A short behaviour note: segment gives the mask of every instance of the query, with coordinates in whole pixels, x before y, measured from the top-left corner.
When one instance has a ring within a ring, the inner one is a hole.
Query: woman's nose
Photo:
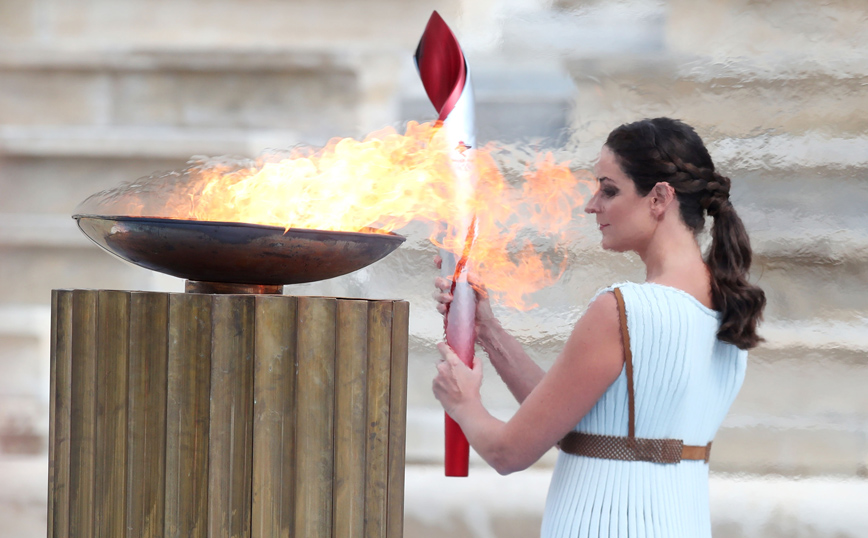
[[[585,207],[584,211],[589,214],[593,214],[598,212],[598,194],[595,193],[593,197],[589,200]]]

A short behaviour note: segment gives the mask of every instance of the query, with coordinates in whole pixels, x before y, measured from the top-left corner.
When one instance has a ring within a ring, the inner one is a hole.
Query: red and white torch
[[[464,238],[464,249],[458,255],[441,250],[443,276],[451,277],[453,300],[446,313],[445,324],[446,341],[462,361],[471,366],[474,354],[476,296],[467,279],[471,249],[476,236],[476,219],[471,203],[477,180],[474,100],[471,82],[464,55],[456,38],[436,10],[429,20],[415,53],[416,65],[426,92],[439,115],[438,120],[451,150],[451,157],[455,180],[455,192],[456,222],[451,223],[457,238]],[[445,476],[468,476],[469,445],[467,439],[456,422],[446,414],[445,435]]]

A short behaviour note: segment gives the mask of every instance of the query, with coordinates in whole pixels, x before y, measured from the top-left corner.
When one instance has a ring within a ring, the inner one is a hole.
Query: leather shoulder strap
[[[614,288],[614,293],[616,298],[618,309],[623,346],[624,347],[628,397],[628,411],[629,415],[628,432],[628,438],[635,438],[635,413],[633,372],[632,357],[627,322],[626,308],[620,288]]]

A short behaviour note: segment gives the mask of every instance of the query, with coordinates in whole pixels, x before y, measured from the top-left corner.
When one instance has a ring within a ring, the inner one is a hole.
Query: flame
[[[349,138],[335,139],[319,150],[305,149],[293,150],[289,154],[265,156],[247,166],[205,164],[188,169],[189,178],[182,195],[171,198],[162,215],[147,215],[187,219],[239,222],[297,228],[344,231],[359,231],[370,226],[384,233],[399,229],[414,220],[432,224],[430,240],[440,247],[460,254],[466,238],[457,236],[449,226],[463,218],[455,204],[456,184],[444,132],[437,124],[409,122],[404,134],[386,128],[359,140]],[[525,301],[525,296],[553,282],[565,271],[566,250],[576,211],[585,203],[580,188],[591,183],[578,178],[569,170],[569,162],[557,163],[551,154],[539,156],[525,172],[519,186],[511,183],[500,170],[493,155],[498,148],[490,146],[476,150],[478,182],[468,211],[477,215],[477,237],[472,247],[471,269],[500,302],[519,308],[533,307]]]

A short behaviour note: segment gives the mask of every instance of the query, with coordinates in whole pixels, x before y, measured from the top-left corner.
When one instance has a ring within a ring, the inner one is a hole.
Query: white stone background
[[[607,132],[621,122],[657,115],[677,116],[698,128],[719,167],[733,178],[733,199],[751,234],[755,249],[754,279],[765,288],[770,301],[762,331],[768,341],[751,354],[747,382],[715,441],[711,486],[714,532],[716,537],[868,537],[868,297],[868,4],[862,0],[563,0],[317,1],[239,0],[125,1],[0,0],[0,538],[45,536],[47,468],[49,294],[52,288],[183,289],[180,281],[126,265],[91,246],[69,218],[77,204],[92,192],[159,170],[180,168],[191,155],[255,155],[265,148],[324,143],[331,136],[360,136],[380,127],[434,117],[410,59],[431,10],[437,8],[455,30],[465,50],[477,90],[479,138],[511,147],[513,161],[546,147],[578,169],[589,167]],[[501,478],[475,459],[468,479],[444,479],[441,472],[442,416],[429,390],[441,325],[430,298],[433,250],[420,226],[409,226],[407,243],[386,259],[354,274],[316,284],[287,288],[286,293],[408,299],[412,305],[405,536],[511,537],[536,535],[550,471],[550,456],[523,473]],[[600,252],[594,230],[579,221],[581,236],[571,248],[571,268],[557,284],[534,297],[542,307],[526,313],[500,309],[506,324],[548,365],[594,290],[615,280],[643,278],[637,259]],[[515,406],[492,374],[483,397],[498,414],[509,417]]]

